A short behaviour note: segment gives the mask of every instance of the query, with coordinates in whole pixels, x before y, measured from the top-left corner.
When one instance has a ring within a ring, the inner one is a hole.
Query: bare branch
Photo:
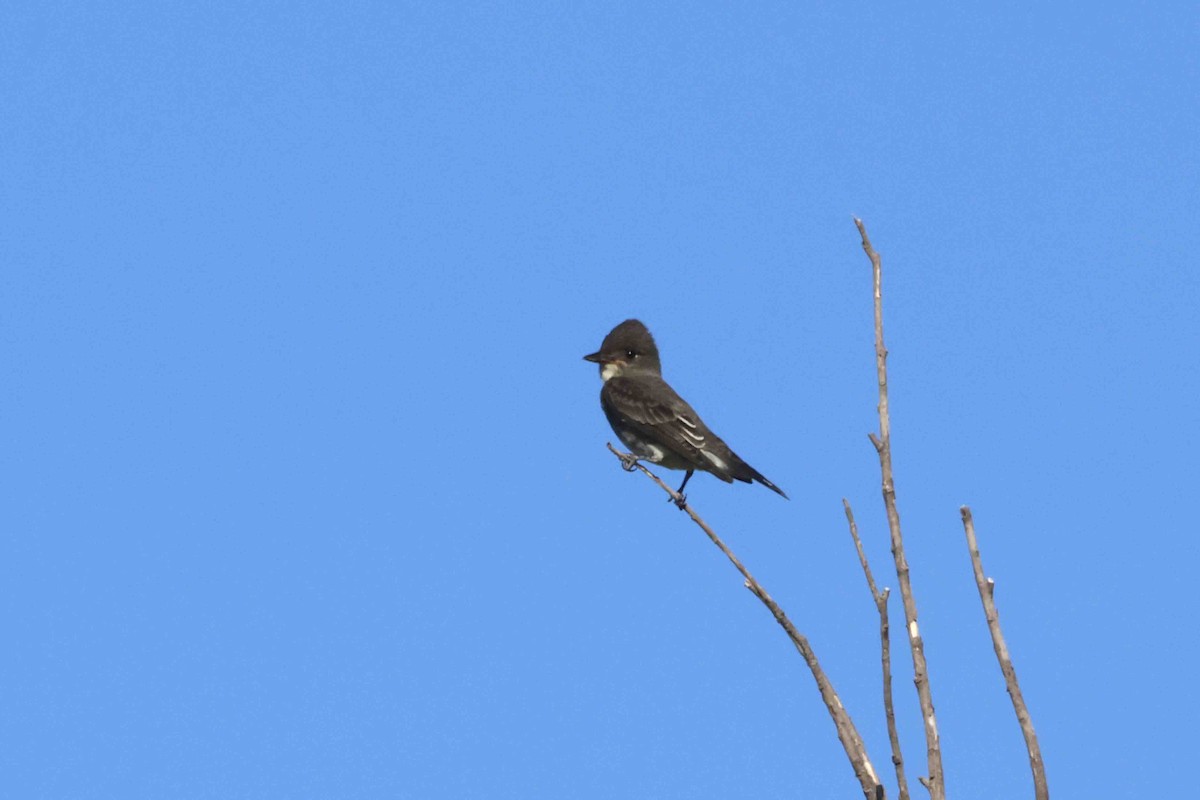
[[[850,504],[843,497],[843,504],[850,531],[871,595],[880,617],[881,660],[883,685],[883,700],[886,722],[892,753],[892,761],[896,772],[899,800],[909,800],[910,794],[904,770],[902,753],[896,724],[892,691],[892,681],[890,647],[890,628],[888,612],[888,601],[891,591],[885,588],[881,593],[877,588],[864,551]]]
[[[807,638],[798,631],[781,608],[755,579],[733,553],[682,497],[639,462],[620,452],[609,442],[608,449],[621,460],[623,465],[630,464],[651,478],[681,507],[723,553],[742,575],[746,586],[770,611],[808,665],[835,725],[839,738],[867,800],[884,800],[884,791],[866,751],[866,747],[851,718],[822,668]]]
[[[974,529],[972,513],[969,507],[963,506],[960,510],[975,578],[997,658],[1027,747],[1037,800],[1048,800],[1049,796],[1044,766],[1035,730],[1018,683],[1017,677],[1000,626],[998,612],[994,602],[994,580],[985,577]]]
[[[856,217],[854,221],[861,237],[862,246],[872,265],[873,283],[875,343],[879,398],[878,410],[880,429],[878,436],[870,436],[880,459],[883,497],[888,520],[893,554],[905,615],[914,671],[914,679],[923,718],[927,749],[928,781],[921,781],[928,789],[932,800],[945,800],[945,789],[939,737],[924,651],[924,646],[917,622],[917,609],[911,586],[908,563],[905,555],[899,516],[896,503],[891,457],[886,360],[887,354],[883,336],[881,277],[881,258],[871,245],[864,223]]]

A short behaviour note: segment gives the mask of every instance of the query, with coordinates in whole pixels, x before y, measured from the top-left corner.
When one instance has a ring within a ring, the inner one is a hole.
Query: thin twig
[[[881,660],[883,684],[883,700],[886,722],[897,780],[899,800],[909,800],[910,795],[904,769],[893,704],[888,605],[890,590],[886,588],[881,592],[877,589],[858,531],[849,501],[843,498],[844,508],[850,531],[871,595],[880,617]]]
[[[632,460],[609,444],[607,448],[625,464],[630,463],[657,483],[691,518],[739,571],[744,579],[744,584],[768,609],[786,633],[809,667],[833,721],[840,741],[868,800],[884,800],[885,793],[867,753],[866,747],[851,718],[822,668],[807,638],[798,631],[782,609],[755,579],[734,554],[684,499],[642,464]]]
[[[924,729],[927,748],[928,782],[922,780],[933,800],[946,800],[939,736],[922,640],[917,622],[917,609],[911,586],[908,563],[904,551],[899,515],[897,510],[891,458],[886,361],[887,353],[883,336],[881,277],[881,258],[871,245],[864,223],[856,217],[854,221],[861,237],[863,249],[872,263],[873,281],[875,343],[878,382],[880,431],[878,436],[869,435],[881,462],[882,492],[890,530],[892,549],[905,615],[914,671],[914,681],[924,722]]]
[[[985,577],[974,529],[972,513],[969,507],[963,506],[960,510],[975,578],[978,588],[995,651],[1027,748],[1037,800],[1048,800],[1049,796],[1043,761],[1033,723],[1018,683],[1017,676],[1000,627],[998,611],[994,602],[994,580]]]

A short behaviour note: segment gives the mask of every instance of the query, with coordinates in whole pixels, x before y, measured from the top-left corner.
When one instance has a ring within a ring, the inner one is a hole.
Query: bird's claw
[[[623,470],[632,472],[636,469],[638,461],[638,457],[632,454],[619,453],[618,456],[622,464]]]
[[[669,501],[675,504],[680,510],[684,510],[686,505],[686,495],[682,494],[677,494],[669,498]]]

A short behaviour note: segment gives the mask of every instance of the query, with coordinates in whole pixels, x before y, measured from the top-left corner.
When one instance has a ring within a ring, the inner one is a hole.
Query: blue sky
[[[871,431],[876,427],[869,270],[850,217],[863,216],[883,257],[897,483],[953,797],[1029,797],[1027,765],[971,579],[957,508],[969,503],[1056,797],[1160,797],[1188,784],[1195,741],[1196,424],[1200,225],[1199,15],[1193,4],[1045,7],[600,4],[16,4],[0,11],[0,334],[2,338],[0,767],[7,796],[37,798],[532,798],[856,797],[856,785],[803,662],[723,558],[645,477],[623,473],[609,453],[595,367],[580,361],[616,322],[637,315],[657,334],[667,377],[741,455],[792,496],[697,476],[690,498],[811,639],[882,769],[889,761],[879,702],[875,617],[842,517],[841,497],[851,499],[881,584],[893,585]],[[897,640],[897,695],[909,776],[923,774],[923,743],[902,642]]]

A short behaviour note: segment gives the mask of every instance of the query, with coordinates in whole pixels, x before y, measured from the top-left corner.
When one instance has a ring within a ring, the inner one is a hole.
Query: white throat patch
[[[602,381],[607,382],[610,378],[618,377],[621,373],[621,367],[615,363],[607,363],[602,366],[601,374]]]

